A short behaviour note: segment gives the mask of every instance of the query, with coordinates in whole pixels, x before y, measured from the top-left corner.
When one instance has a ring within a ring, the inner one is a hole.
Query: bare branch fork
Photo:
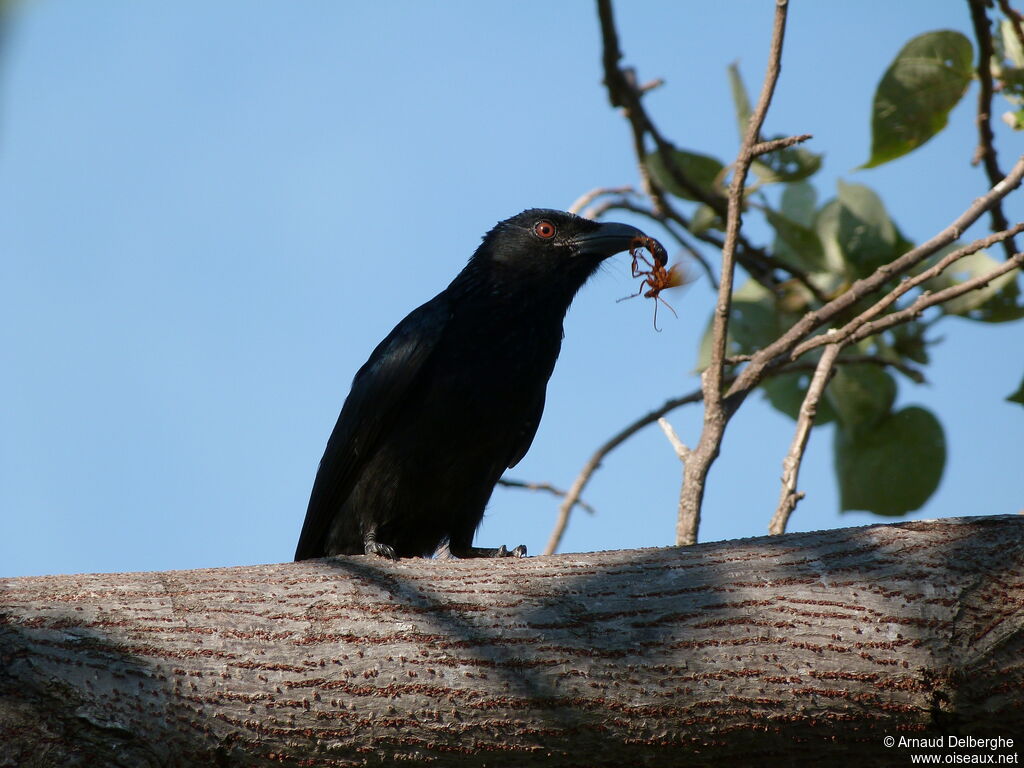
[[[573,508],[580,503],[580,496],[591,478],[608,454],[643,428],[656,421],[669,412],[680,406],[701,401],[703,394],[698,390],[681,397],[669,399],[663,405],[638,419],[619,432],[600,446],[588,460],[565,495],[559,507],[557,519],[543,554],[553,554],[557,551],[565,532]]]
[[[1024,252],[1016,254],[989,272],[959,284],[935,293],[924,293],[907,308],[886,316],[879,320],[866,323],[848,337],[844,344],[851,344],[890,328],[916,318],[926,309],[945,303],[965,294],[983,287],[998,277],[1024,265]]]
[[[726,425],[739,402],[736,398],[727,403],[722,395],[725,363],[728,320],[731,305],[735,259],[741,224],[744,185],[751,165],[757,155],[754,149],[765,144],[758,141],[781,68],[781,58],[788,7],[788,0],[776,0],[776,4],[768,66],[763,86],[756,107],[751,115],[736,161],[730,186],[719,290],[713,321],[712,350],[709,364],[701,379],[705,404],[703,429],[698,443],[685,464],[683,485],[680,494],[676,535],[676,545],[692,544],[696,542],[706,478],[711,465],[718,456]]]
[[[629,424],[606,441],[592,454],[581,469],[570,488],[565,494],[559,508],[556,522],[543,553],[549,555],[557,552],[562,540],[574,507],[582,504],[580,498],[587,485],[609,454],[639,431],[654,423],[660,423],[665,415],[682,406],[698,403],[704,398],[700,388],[687,394],[673,398]],[[924,383],[925,377],[920,371],[899,361],[877,355],[860,354],[840,357],[835,362],[836,366],[851,365],[872,365],[892,368],[918,383]],[[799,361],[767,372],[765,378],[797,372],[814,372],[817,366],[813,363]],[[688,453],[679,451],[674,441],[668,436],[682,462],[686,460]],[[735,377],[730,375],[725,381],[730,384]]]

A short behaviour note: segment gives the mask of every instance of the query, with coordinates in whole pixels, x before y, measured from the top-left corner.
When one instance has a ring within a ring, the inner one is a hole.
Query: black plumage
[[[544,407],[546,387],[561,347],[564,317],[577,291],[605,258],[627,249],[642,232],[625,224],[595,222],[561,211],[532,208],[494,226],[450,286],[402,319],[358,371],[319,466],[295,556],[296,560],[339,554],[376,554],[389,557],[429,556],[446,543],[454,557],[525,555],[525,547],[488,549],[471,546],[493,488],[505,469],[520,462],[534,438]]]

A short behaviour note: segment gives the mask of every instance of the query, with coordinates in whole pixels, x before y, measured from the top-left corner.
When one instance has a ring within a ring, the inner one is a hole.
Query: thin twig
[[[993,92],[992,61],[994,54],[990,23],[986,10],[986,0],[969,0],[970,10],[975,37],[978,43],[978,61],[976,69],[980,86],[979,91],[976,121],[979,134],[979,143],[973,162],[982,162],[990,185],[994,185],[1005,176],[999,167],[994,142],[994,136],[991,126],[991,115]],[[990,210],[992,232],[1002,231],[1008,229],[1008,222],[1001,205],[998,201]],[[1002,242],[1007,259],[1018,251],[1012,237]]]
[[[569,492],[546,482],[531,482],[512,479],[501,477],[496,484],[509,488],[546,492],[559,497],[565,497]],[[581,499],[577,499],[574,504],[579,507],[589,514],[596,515],[596,509],[591,505]]]
[[[926,309],[952,300],[972,291],[983,287],[1000,276],[1022,266],[1024,262],[1024,253],[1018,253],[984,274],[934,293],[924,292],[907,308],[887,315],[877,320],[865,323],[847,336],[836,334],[836,340],[848,345],[918,317]]]
[[[776,535],[784,533],[789,519],[799,502],[806,494],[797,491],[800,468],[817,411],[818,404],[832,373],[842,345],[837,343],[828,345],[822,354],[800,408],[793,440],[789,452],[783,462],[782,485],[778,506],[769,524],[769,534]]]
[[[735,257],[739,233],[742,223],[743,196],[746,178],[753,160],[757,157],[754,151],[771,100],[781,67],[781,53],[784,40],[787,0],[777,0],[770,56],[764,83],[757,105],[751,116],[737,159],[730,188],[725,240],[722,253],[722,273],[713,323],[713,334],[711,355],[708,370],[710,374],[705,392],[705,399],[708,405],[720,406],[726,354],[728,322],[732,299]]]
[[[811,134],[800,135],[776,139],[757,143],[751,147],[751,154],[756,157],[790,147],[808,140],[812,138]]]
[[[861,354],[861,355],[845,355],[836,362],[840,364],[872,364],[884,367],[892,367],[918,384],[927,382],[922,372],[898,359],[879,355]],[[752,360],[754,355],[734,355],[726,359],[725,364],[732,367]],[[830,340],[824,336],[813,337],[814,347],[828,343]],[[785,366],[784,370],[788,373],[798,369],[796,363],[792,363]],[[766,377],[773,374],[780,369],[775,368],[767,372]],[[794,359],[800,356],[794,353]]]
[[[892,368],[918,384],[927,383],[925,375],[919,370],[898,359],[868,354],[842,356],[834,362],[840,366],[865,364]],[[787,366],[784,370],[790,370],[792,366]]]
[[[696,248],[687,241],[685,237],[672,226],[672,219],[661,213],[646,208],[623,198],[613,198],[596,205],[588,211],[588,218],[597,218],[610,210],[622,210],[645,216],[659,223],[688,254],[698,263],[712,285],[717,289],[718,284],[716,276],[709,262]]]
[[[607,456],[636,433],[681,406],[701,402],[704,393],[699,389],[685,395],[668,400],[659,407],[632,422],[599,447],[583,466],[560,505],[556,522],[543,554],[554,554],[559,547],[573,507],[577,505],[580,496]],[[902,362],[877,355],[849,355],[838,358],[836,365],[851,365],[870,364],[897,369],[918,383],[925,381],[923,374]],[[797,372],[814,372],[817,363],[797,361],[767,372],[765,379]],[[734,377],[728,376],[725,383],[731,383]]]
[[[570,213],[578,214],[595,200],[600,197],[614,194],[619,195],[634,193],[635,191],[631,186],[621,186],[619,187],[598,187],[580,196],[567,210]]]
[[[1015,234],[1024,231],[1024,223],[1019,223],[1008,230],[977,240],[946,255],[930,268],[902,281],[891,291],[870,307],[845,324],[841,329],[831,331],[827,334],[813,337],[798,345],[790,355],[792,360],[815,348],[849,336],[860,327],[878,316],[909,291],[927,281],[936,277],[957,261],[1001,241],[1004,242]]]
[[[678,458],[685,463],[688,459],[691,453],[690,449],[681,440],[669,421],[663,417],[658,419],[658,424],[669,441]]]
[[[823,306],[806,314],[777,339],[754,354],[749,363],[738,376],[726,395],[727,399],[734,401],[731,407],[735,409],[759,382],[767,370],[788,360],[792,351],[816,329],[828,323],[866,297],[874,293],[887,282],[905,273],[943,247],[957,240],[964,231],[996,203],[1020,185],[1024,175],[1024,156],[1021,156],[1008,175],[987,193],[977,199],[947,227],[924,243],[914,248],[892,262],[879,267],[869,276],[856,281],[849,289]]]
[[[577,503],[583,491],[593,475],[607,455],[637,432],[676,408],[687,404],[699,402],[702,398],[702,392],[698,390],[683,396],[669,399],[664,404],[636,420],[617,433],[598,448],[587,461],[576,478],[560,505],[556,522],[543,554],[554,554],[558,548],[567,526],[572,509]]]

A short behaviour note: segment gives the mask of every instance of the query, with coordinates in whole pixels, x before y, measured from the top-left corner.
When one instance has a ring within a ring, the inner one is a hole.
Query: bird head
[[[492,278],[501,282],[514,281],[535,291],[545,286],[573,295],[606,258],[630,249],[635,239],[645,235],[642,231],[630,225],[612,222],[597,222],[566,212],[549,209],[529,209],[499,223],[487,234],[473,258],[477,263],[484,262],[490,267]]]

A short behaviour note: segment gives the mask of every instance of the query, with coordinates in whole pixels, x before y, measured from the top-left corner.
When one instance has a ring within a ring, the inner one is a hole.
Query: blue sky
[[[626,123],[609,106],[601,82],[597,17],[591,2],[147,3],[40,0],[18,5],[0,67],[0,568],[0,575],[175,569],[283,561],[291,558],[318,460],[356,369],[397,320],[448,284],[492,224],[530,206],[565,207],[591,187],[637,183]],[[869,155],[869,111],[874,85],[904,41],[925,30],[970,28],[966,3],[950,1],[793,2],[782,78],[766,132],[815,134],[809,148],[826,154],[818,189],[828,197],[840,178],[878,189],[903,232],[919,242],[947,224],[987,187],[982,173],[968,164],[975,142],[973,89],[952,115],[949,129],[919,151],[878,170],[854,171]],[[680,319],[660,312],[663,333],[653,332],[649,302],[614,302],[636,289],[620,256],[582,291],[570,313],[541,428],[529,456],[509,475],[567,486],[595,447],[638,415],[697,384],[691,368],[712,301],[702,280],[672,298]],[[1016,512],[1024,506],[1019,447],[1024,410],[1003,400],[1021,382],[1023,325],[984,326],[953,318],[942,323],[927,387],[900,380],[899,404],[923,404],[941,414],[950,454],[941,488],[916,518]],[[667,79],[647,104],[665,133],[679,145],[730,159],[737,141],[725,67],[736,59],[752,91],[760,85],[770,29],[771,2],[668,3],[634,0],[616,7],[623,51],[642,77]],[[563,552],[671,544],[680,466],[657,428],[648,429],[609,458],[585,495],[599,513],[574,517]],[[763,534],[777,500],[780,468],[793,427],[757,396],[735,418],[711,475],[700,539],[705,541]],[[554,520],[555,498],[497,489],[477,542],[542,549]],[[839,514],[828,428],[813,434],[801,480],[807,495],[792,520],[791,531],[877,522],[870,514]],[[671,417],[684,440],[695,443],[701,414],[693,407]],[[1003,166],[1011,165],[1023,142],[999,127]],[[1024,206],[1015,199],[1006,212],[1016,222]],[[768,237],[752,222],[751,238]]]

